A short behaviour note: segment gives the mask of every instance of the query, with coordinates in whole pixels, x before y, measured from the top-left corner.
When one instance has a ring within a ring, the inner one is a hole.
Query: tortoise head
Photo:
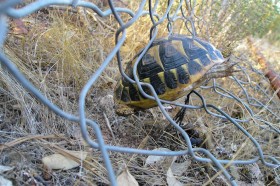
[[[229,56],[229,58],[227,58],[221,63],[217,64],[210,69],[205,75],[205,78],[210,79],[214,78],[218,78],[227,77],[233,75],[233,73],[241,71],[235,68],[235,67],[237,64],[237,62],[232,61]]]

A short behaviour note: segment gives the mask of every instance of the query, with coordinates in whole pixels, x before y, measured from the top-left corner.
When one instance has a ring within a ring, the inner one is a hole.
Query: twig
[[[0,144],[0,150],[3,150],[7,148],[12,147],[19,144],[29,140],[36,139],[41,139],[52,138],[50,139],[57,138],[55,139],[60,138],[64,138],[64,135],[60,136],[54,135],[43,136],[41,135],[37,135],[35,136],[29,136],[18,138],[10,142],[2,144]]]
[[[106,114],[103,112],[103,115],[105,119],[106,123],[107,126],[110,131],[113,138],[114,142],[116,142],[114,134],[110,124],[109,119],[108,119]]]

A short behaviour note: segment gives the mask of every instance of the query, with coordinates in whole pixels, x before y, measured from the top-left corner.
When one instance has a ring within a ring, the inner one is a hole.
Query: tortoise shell
[[[149,83],[152,85],[160,99],[172,101],[177,99],[187,94],[193,87],[194,83],[200,80],[214,65],[222,63],[225,61],[220,51],[215,48],[212,44],[196,37],[192,37],[184,35],[172,35],[167,38],[162,38],[154,41],[151,46],[138,64],[137,69],[137,76],[141,82]],[[155,106],[158,104],[153,100],[145,98],[140,92],[136,84],[129,83],[125,78],[121,78],[116,87],[115,92],[115,99],[118,103],[141,108],[150,108]],[[133,60],[128,63],[125,72],[132,79],[134,79],[133,74],[133,66],[138,56],[136,56]],[[146,94],[152,95],[150,91],[147,87],[143,86],[142,87]]]

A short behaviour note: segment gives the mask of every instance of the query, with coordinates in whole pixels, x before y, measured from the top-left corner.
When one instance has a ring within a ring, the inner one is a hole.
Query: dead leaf
[[[253,178],[260,180],[263,176],[261,171],[257,163],[253,163],[253,164],[248,165],[251,176]]]
[[[184,185],[184,184],[177,180],[176,177],[177,176],[181,176],[186,172],[189,167],[191,163],[190,159],[180,163],[176,163],[175,160],[178,158],[176,157],[175,157],[172,162],[172,163],[168,169],[167,174],[167,180],[168,186],[179,186]]]
[[[0,175],[0,185],[3,186],[12,186],[12,182],[9,180]]]
[[[183,184],[175,178],[175,177],[170,167],[167,172],[167,178],[166,178],[168,186],[182,186],[185,184]]]
[[[0,173],[7,172],[5,171],[10,171],[15,167],[5,166],[0,165]]]
[[[145,166],[149,165],[162,164],[167,158],[171,158],[167,156],[157,156],[151,155],[149,156],[148,156],[147,160],[146,158]],[[164,151],[169,152],[172,150],[165,148],[158,148],[153,150],[154,151]],[[169,167],[171,165],[171,161],[170,163]],[[173,157],[172,158],[173,160]]]
[[[189,160],[187,160],[181,163],[179,163],[173,162],[170,168],[171,168],[173,174],[177,176],[180,176],[188,170],[191,163],[191,161]]]
[[[169,169],[171,165],[175,160],[178,157],[168,156],[157,156],[151,155],[146,159],[145,166],[155,166],[159,167],[164,170],[165,173],[168,169]],[[166,148],[159,148],[157,149],[152,150],[155,151],[162,151],[168,152],[172,151]]]
[[[49,168],[52,169],[59,169],[66,170],[74,168],[80,165],[81,164],[73,159],[77,158],[82,161],[86,159],[87,153],[88,152],[78,151],[65,151],[70,154],[69,158],[60,154],[53,154],[49,156],[44,157],[42,160],[43,164]],[[70,156],[74,156],[74,158]]]
[[[125,168],[125,169],[117,178],[117,184],[120,186],[137,186],[139,185],[135,178],[131,175],[128,169],[129,168]]]

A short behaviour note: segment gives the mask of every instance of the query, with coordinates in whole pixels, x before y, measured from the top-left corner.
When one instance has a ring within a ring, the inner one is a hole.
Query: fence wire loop
[[[269,131],[279,135],[280,130],[269,122],[261,118],[255,113],[253,108],[263,108],[279,121],[280,120],[279,113],[275,113],[272,109],[270,105],[266,105],[249,94],[245,87],[249,87],[255,90],[259,89],[268,101],[271,97],[257,85],[253,87],[250,77],[251,75],[246,72],[249,70],[258,75],[263,75],[251,66],[246,66],[236,65],[243,74],[242,78],[234,76],[230,77],[234,84],[242,90],[242,96],[235,95],[214,80],[209,83],[210,85],[200,87],[203,89],[211,89],[218,95],[225,99],[229,99],[241,104],[251,116],[243,118],[234,118],[218,107],[212,104],[207,103],[207,100],[197,91],[192,91],[187,97],[197,97],[200,101],[200,105],[193,105],[188,102],[181,104],[159,99],[152,85],[140,81],[137,74],[137,66],[154,41],[158,36],[158,26],[168,19],[167,28],[170,34],[174,34],[173,25],[176,20],[184,20],[186,29],[193,37],[197,36],[195,21],[204,21],[195,17],[194,7],[196,6],[196,1],[180,0],[177,7],[173,11],[174,0],[169,0],[163,15],[159,16],[156,12],[160,2],[156,0],[153,4],[152,0],[142,0],[136,12],[126,8],[115,7],[113,1],[109,0],[109,8],[103,12],[96,4],[87,1],[79,0],[38,0],[17,9],[13,7],[21,2],[18,0],[1,1],[0,2],[0,44],[2,48],[9,29],[6,17],[13,18],[19,18],[27,16],[51,5],[58,5],[87,8],[93,10],[99,17],[106,17],[112,14],[119,25],[115,35],[115,46],[99,67],[92,75],[84,86],[80,94],[79,101],[79,115],[76,116],[65,111],[54,104],[41,93],[5,55],[2,50],[0,54],[0,60],[3,68],[7,68],[17,81],[42,103],[59,116],[67,120],[81,123],[80,127],[83,137],[90,146],[101,151],[108,174],[108,178],[113,186],[117,185],[115,175],[109,154],[111,151],[123,153],[164,156],[171,156],[190,155],[194,160],[204,163],[211,163],[221,171],[230,184],[237,185],[237,183],[224,166],[227,165],[243,165],[255,163],[259,161],[266,166],[274,168],[275,174],[279,176],[279,168],[280,164],[279,157],[275,157],[264,153],[260,144],[240,123],[246,123],[254,119],[268,127]],[[145,97],[156,101],[162,113],[174,128],[182,135],[186,145],[186,149],[168,152],[139,149],[117,146],[113,146],[106,144],[102,135],[98,122],[86,118],[85,109],[85,104],[86,96],[91,88],[96,82],[102,73],[112,61],[116,55],[120,74],[129,82],[137,85],[141,94]],[[223,119],[232,124],[242,132],[252,143],[256,149],[257,154],[250,159],[218,159],[208,150],[204,148],[193,148],[189,136],[183,128],[175,122],[163,106],[163,104],[169,104],[192,110],[203,110],[212,117]],[[126,40],[127,34],[127,29],[137,21],[140,17],[148,15],[152,24],[150,31],[150,40],[137,57],[133,70],[133,79],[126,74],[122,62],[121,48]],[[94,130],[97,140],[92,140],[89,134],[87,125]],[[120,14],[127,14],[132,17],[126,22],[121,18]],[[146,94],[142,87],[146,87],[150,90],[151,95]],[[148,10],[144,9],[148,2]],[[276,103],[271,100],[270,103],[276,105]],[[201,153],[205,157],[200,157]]]

